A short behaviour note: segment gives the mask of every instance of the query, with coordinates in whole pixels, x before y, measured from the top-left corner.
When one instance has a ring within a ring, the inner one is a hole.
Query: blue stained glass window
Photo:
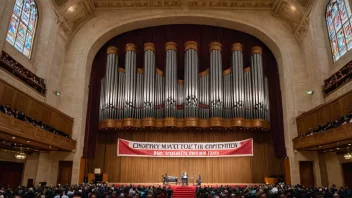
[[[7,36],[6,38],[7,42],[14,46],[15,48],[29,59],[30,59],[32,52],[33,46],[33,42],[36,30],[38,18],[38,13],[36,4],[34,0],[16,0],[14,7],[12,16],[10,20]]]

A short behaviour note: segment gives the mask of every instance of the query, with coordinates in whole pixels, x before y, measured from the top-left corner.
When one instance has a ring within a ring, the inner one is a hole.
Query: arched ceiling
[[[60,27],[60,34],[66,39],[70,39],[75,32],[87,21],[93,17],[95,11],[113,10],[134,9],[188,9],[207,10],[211,9],[234,10],[244,10],[267,11],[271,11],[273,15],[285,24],[295,36],[298,41],[301,41],[307,31],[309,22],[309,15],[317,0],[52,0],[53,5],[58,18],[58,23]]]

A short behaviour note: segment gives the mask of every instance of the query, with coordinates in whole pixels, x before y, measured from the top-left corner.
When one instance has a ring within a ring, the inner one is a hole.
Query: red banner
[[[124,156],[147,157],[226,157],[249,156],[253,156],[253,139],[248,139],[240,141],[230,142],[224,142],[202,143],[167,143],[145,142],[140,142],[130,141],[122,139],[118,139],[117,152],[117,156]]]

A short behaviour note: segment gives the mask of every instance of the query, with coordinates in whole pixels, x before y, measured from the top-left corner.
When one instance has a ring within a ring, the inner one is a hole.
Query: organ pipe
[[[210,62],[210,117],[222,117],[223,101],[222,96],[223,98],[222,92],[223,88],[222,83],[222,69],[221,48],[221,44],[217,42],[213,42],[209,44]]]
[[[255,120],[256,119],[264,119],[264,80],[262,62],[262,48],[258,46],[254,46],[256,47],[253,47],[251,52],[252,76],[253,95],[254,107],[254,111],[253,111]]]
[[[232,52],[231,61],[232,67],[232,82],[233,88],[232,86],[233,100],[233,109],[234,117],[244,117],[244,104],[243,106],[244,98],[244,84],[243,75],[244,77],[243,68],[243,52],[242,54],[243,49],[243,45],[240,43],[234,43],[231,50]]]
[[[266,76],[264,80],[265,88],[265,120],[270,121],[270,114],[269,99],[269,92],[268,79]]]
[[[245,99],[244,97],[245,118],[249,119],[253,119],[253,103],[252,86],[252,78],[251,69],[252,68],[248,67],[244,69],[244,87]]]
[[[184,81],[182,80],[178,80],[177,83],[177,118],[184,118]]]
[[[144,106],[143,113],[143,117],[154,117],[155,115],[155,107],[154,109],[155,101],[155,50],[155,45],[152,43],[145,43],[144,46],[144,72],[145,74],[144,79],[143,100]]]
[[[176,104],[178,88],[177,81],[177,48],[176,43],[172,42],[168,42],[165,44],[166,58],[165,79],[165,117],[176,117],[176,112],[177,102]]]
[[[127,44],[125,48],[126,53],[125,62],[125,91],[124,98],[125,96],[124,107],[124,118],[134,118],[135,114],[135,108],[134,110],[135,105],[136,93],[136,46],[133,44]]]
[[[125,96],[124,98],[125,92],[125,70],[122,68],[118,68],[118,76],[119,74],[118,81],[118,89],[117,106],[117,119],[123,119],[124,117],[124,112]]]
[[[209,69],[207,69],[199,74],[199,117],[202,119],[208,119],[209,117]]]
[[[155,45],[151,43],[144,43],[144,63],[143,68],[136,68],[136,46],[128,43],[125,48],[125,69],[118,68],[118,49],[112,46],[107,49],[107,59],[105,76],[101,80],[99,120],[133,118],[139,119],[148,118],[196,118],[207,119],[216,117],[228,119],[235,118],[258,119],[270,120],[269,93],[268,78],[263,75],[262,48],[256,46],[251,49],[251,67],[243,68],[243,45],[239,43],[233,43],[231,50],[231,67],[222,72],[221,43],[213,42],[209,44],[210,67],[199,73],[198,44],[193,41],[185,42],[184,75],[184,80],[177,80],[177,47],[175,42],[169,42],[165,44],[166,63],[165,68],[165,73],[156,67]]]
[[[143,69],[139,68],[137,68],[137,76],[136,93],[136,105],[135,109],[136,115],[134,116],[138,119],[144,118],[142,117],[143,109],[143,86],[144,82],[143,77],[144,77],[143,73]]]
[[[101,121],[105,119],[105,114],[104,116],[105,110],[105,89],[104,91],[105,83],[105,78],[106,77],[102,78],[100,83],[101,87],[100,94],[100,106],[99,117],[99,121]]]
[[[232,106],[233,100],[233,96],[232,92],[233,92],[232,80],[232,76],[231,67],[223,72],[223,98],[224,102],[223,109],[223,118],[224,118],[228,119],[233,118]]]
[[[162,71],[158,69],[156,69],[156,80],[155,78],[156,84],[155,89],[156,93],[155,98],[155,106],[156,118],[160,119],[164,118],[164,101],[163,103],[164,95],[164,75]]]
[[[198,117],[198,75],[199,71],[198,54],[198,44],[193,41],[189,41],[185,43],[185,56],[184,83],[184,117],[187,118],[193,117],[192,118]]]

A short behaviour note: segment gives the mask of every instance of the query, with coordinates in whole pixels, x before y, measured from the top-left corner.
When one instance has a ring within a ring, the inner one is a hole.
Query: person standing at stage
[[[200,186],[201,186],[202,178],[199,172],[198,179],[197,178],[196,183]]]

